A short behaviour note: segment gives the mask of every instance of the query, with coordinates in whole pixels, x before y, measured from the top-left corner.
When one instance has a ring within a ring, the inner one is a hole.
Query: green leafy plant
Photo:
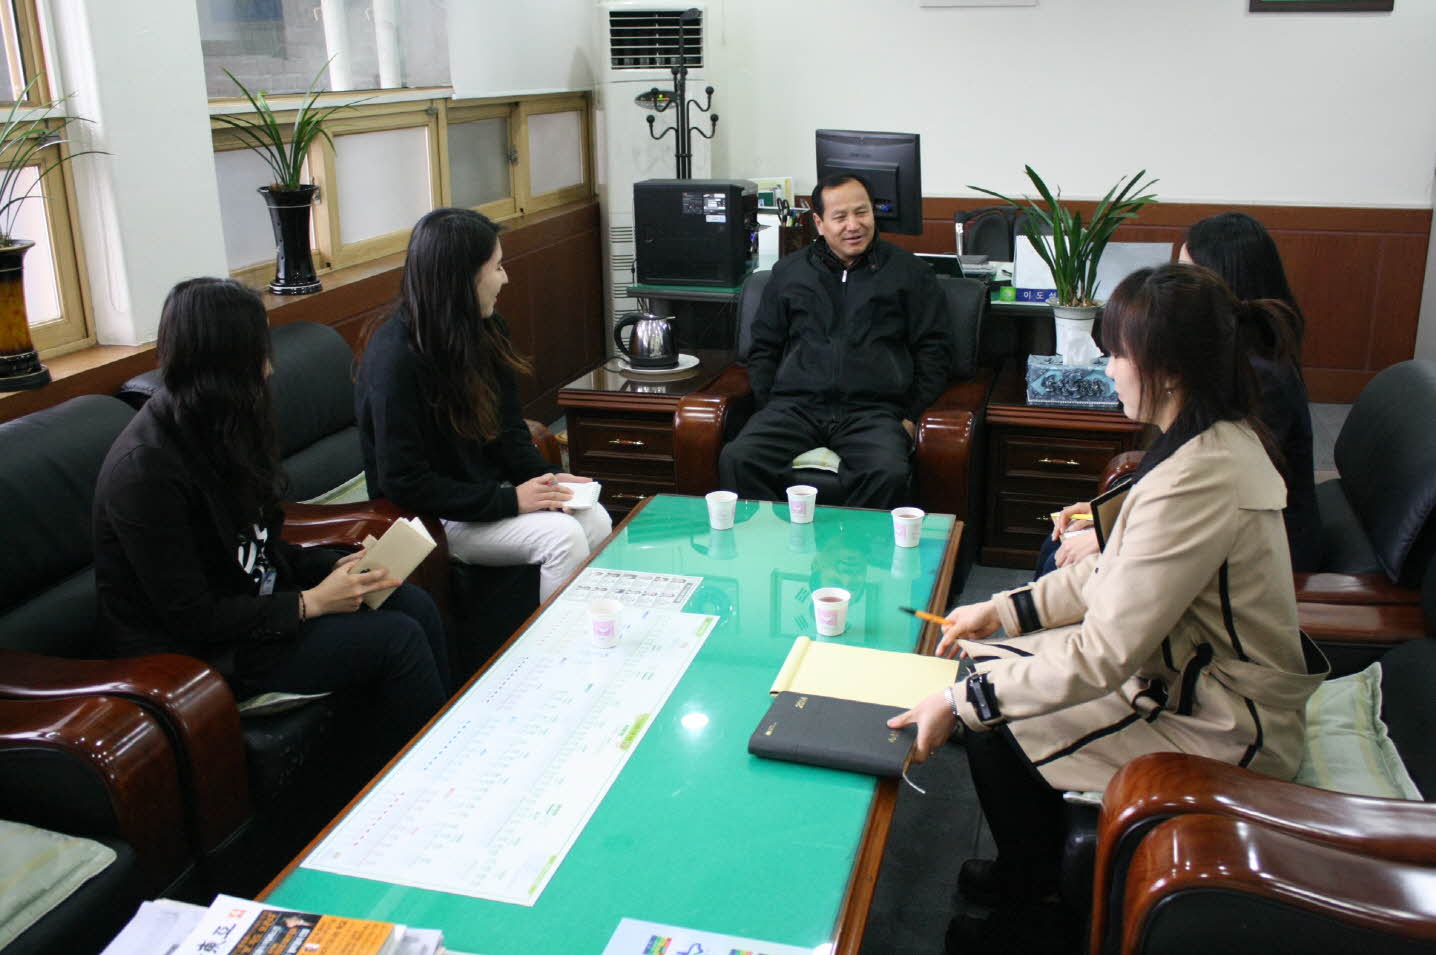
[[[1039,255],[1051,271],[1056,289],[1057,304],[1064,306],[1094,306],[1098,264],[1104,249],[1122,222],[1135,216],[1143,206],[1157,201],[1155,194],[1147,192],[1158,180],[1141,181],[1146,171],[1120,179],[1097,204],[1088,221],[1084,223],[1081,215],[1060,203],[1060,189],[1054,194],[1030,165],[1024,169],[1042,198],[1042,204],[1026,196],[1020,201],[989,189],[973,186],[968,187],[1003,201],[1027,214],[1025,232]]]
[[[292,126],[287,127],[280,123],[264,91],[253,92],[229,71],[225,71],[251,105],[258,119],[241,116],[215,115],[215,120],[236,130],[246,146],[261,156],[275,176],[271,188],[277,190],[295,190],[300,188],[304,163],[310,147],[321,136],[332,145],[333,141],[323,125],[336,111],[353,108],[364,99],[323,107],[315,106],[322,91],[315,88],[330,64],[326,61],[309,85],[297,109]]]
[[[9,109],[0,128],[0,246],[7,246],[16,242],[13,232],[23,202],[34,197],[49,172],[80,156],[104,152],[96,149],[67,152],[60,148],[73,141],[65,135],[72,124],[88,120],[57,111],[69,100],[69,95],[40,108],[26,107],[23,102],[44,74],[40,74],[30,80]],[[19,192],[25,169],[32,166],[37,167],[39,174],[27,188]]]

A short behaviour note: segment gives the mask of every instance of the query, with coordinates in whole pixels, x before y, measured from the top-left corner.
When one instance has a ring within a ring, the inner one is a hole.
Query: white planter
[[[1092,330],[1099,306],[1062,306],[1049,301],[1053,310],[1056,338],[1056,351],[1067,365],[1088,365],[1101,354],[1092,338]]]

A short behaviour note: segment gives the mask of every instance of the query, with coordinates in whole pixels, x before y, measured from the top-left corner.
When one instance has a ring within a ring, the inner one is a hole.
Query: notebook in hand
[[[900,776],[909,762],[916,735],[915,725],[894,731],[886,726],[886,720],[903,712],[902,708],[808,694],[780,692],[750,738],[747,751],[757,756],[886,777]]]
[[[436,543],[418,518],[400,518],[395,520],[378,541],[370,535],[363,542],[368,552],[351,568],[351,573],[363,571],[374,567],[383,567],[391,576],[404,580],[434,548]],[[378,609],[392,592],[394,588],[371,591],[362,598],[371,609]]]

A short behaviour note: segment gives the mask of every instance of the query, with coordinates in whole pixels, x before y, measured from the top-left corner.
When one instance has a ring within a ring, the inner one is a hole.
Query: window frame
[[[587,91],[455,100],[448,88],[419,90],[344,91],[320,95],[317,107],[355,101],[354,109],[338,112],[324,125],[332,137],[405,128],[425,128],[428,134],[431,208],[453,203],[447,131],[450,125],[499,118],[506,118],[510,152],[510,197],[472,207],[498,222],[595,197],[592,96]],[[406,249],[411,228],[344,244],[341,240],[338,199],[345,185],[338,181],[334,146],[321,136],[308,153],[309,180],[318,186],[312,229],[314,264],[318,274],[371,261]],[[580,112],[583,182],[536,196],[531,194],[528,164],[528,117],[557,112]],[[272,278],[272,259],[232,269],[229,275],[244,284],[261,288]],[[211,118],[211,130],[215,153],[246,147],[235,131]],[[303,94],[286,94],[269,99],[281,125],[291,124]],[[210,99],[210,113],[255,117],[242,98]]]

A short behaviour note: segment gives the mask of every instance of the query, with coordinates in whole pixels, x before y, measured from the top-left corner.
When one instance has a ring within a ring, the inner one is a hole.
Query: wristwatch
[[[986,674],[982,672],[974,672],[966,679],[966,695],[968,703],[972,705],[979,721],[982,725],[990,727],[1003,723],[1004,719]]]

